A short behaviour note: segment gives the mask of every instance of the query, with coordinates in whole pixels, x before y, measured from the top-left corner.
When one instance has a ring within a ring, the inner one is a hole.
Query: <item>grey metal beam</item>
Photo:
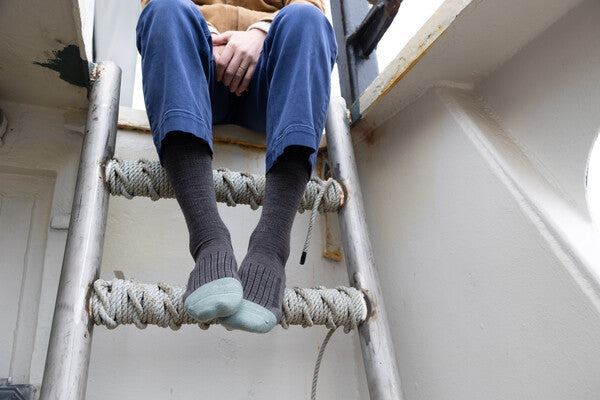
[[[357,58],[352,47],[347,45],[347,38],[355,31],[369,11],[370,7],[366,0],[331,0],[332,20],[338,46],[338,57],[337,61],[339,74],[339,78],[342,96],[351,105],[368,86],[378,74],[378,67],[376,55],[373,52],[368,59],[363,59]]]
[[[347,45],[351,46],[356,56],[360,59],[368,58],[393,21],[399,9],[402,0],[379,0],[377,4],[373,5],[358,28],[347,38]]]
[[[93,326],[87,310],[87,301],[92,283],[98,276],[101,263],[108,207],[109,193],[103,182],[104,164],[113,157],[116,137],[121,70],[114,62],[105,62],[95,65],[91,74],[93,78],[86,126],[72,208],[71,217],[59,285],[40,397],[41,400],[80,400],[85,398],[92,337]]]
[[[344,205],[339,212],[339,220],[343,241],[344,254],[351,285],[363,291],[367,299],[369,314],[366,321],[361,324],[358,329],[369,391],[371,400],[399,400],[403,398],[397,364],[389,324],[369,236],[362,196],[350,133],[345,100],[333,98],[331,102],[326,124],[326,129],[328,153],[333,177],[345,187],[347,197]]]

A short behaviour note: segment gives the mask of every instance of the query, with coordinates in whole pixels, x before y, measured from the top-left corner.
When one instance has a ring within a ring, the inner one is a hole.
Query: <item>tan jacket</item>
[[[305,3],[314,5],[324,12],[324,0],[192,0],[196,4],[209,24],[215,27],[219,32],[223,32],[231,30],[245,30],[251,25],[259,21],[272,21],[278,11],[285,6],[294,3]],[[151,0],[141,0],[142,8]]]

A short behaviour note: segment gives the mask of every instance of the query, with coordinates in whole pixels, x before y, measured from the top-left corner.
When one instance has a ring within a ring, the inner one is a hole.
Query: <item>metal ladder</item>
[[[85,398],[93,329],[87,306],[92,284],[99,277],[107,218],[109,193],[104,181],[104,165],[114,154],[117,129],[121,69],[111,61],[94,65],[89,107],[67,239],[40,396],[40,400],[81,400]],[[350,132],[345,101],[339,97],[331,100],[326,125],[327,146],[333,177],[344,186],[346,203],[338,213],[350,285],[362,291],[367,301],[369,317],[358,328],[365,371],[371,400],[403,400],[394,349],[368,232]]]

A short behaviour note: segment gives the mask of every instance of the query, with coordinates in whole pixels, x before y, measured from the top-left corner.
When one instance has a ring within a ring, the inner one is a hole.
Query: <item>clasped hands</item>
[[[212,34],[213,46],[213,55],[216,64],[215,75],[216,80],[222,83],[230,89],[230,92],[240,96],[243,92],[247,91],[259,57],[261,52],[266,34],[264,31],[257,29],[251,29],[247,31],[228,31],[221,34]]]

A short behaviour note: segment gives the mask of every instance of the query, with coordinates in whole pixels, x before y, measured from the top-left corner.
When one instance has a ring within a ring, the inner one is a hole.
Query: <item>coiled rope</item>
[[[104,325],[110,329],[115,329],[118,325],[132,324],[141,329],[150,324],[177,330],[184,324],[196,324],[203,329],[208,329],[209,325],[217,322],[199,323],[184,311],[182,297],[186,287],[180,286],[172,286],[164,283],[152,284],[142,284],[133,279],[116,279],[109,281],[95,280],[89,302],[89,312],[95,325]],[[338,287],[334,289],[316,287],[311,289],[295,288],[286,288],[283,304],[283,313],[280,324],[285,329],[294,324],[304,327],[323,325],[330,329],[342,327],[346,333],[357,327],[367,316],[366,304],[362,292],[350,287]]]
[[[110,329],[115,329],[118,325],[133,324],[142,330],[150,324],[177,330],[184,324],[196,324],[203,329],[208,329],[210,325],[218,322],[199,323],[184,311],[182,298],[186,288],[182,286],[172,286],[164,283],[152,284],[142,284],[133,279],[114,279],[110,281],[99,279],[94,282],[89,302],[89,313],[95,325],[103,325]],[[286,329],[293,324],[307,327],[325,325],[329,330],[320,348],[314,368],[311,392],[311,400],[316,400],[318,376],[324,351],[333,333],[341,326],[347,334],[367,318],[367,308],[363,295],[359,290],[349,287],[340,287],[330,289],[320,286],[310,289],[296,288],[286,289],[284,296],[280,325]]]
[[[105,181],[109,188],[111,195],[123,196],[129,199],[136,197],[147,197],[155,201],[161,198],[174,198],[175,194],[165,171],[158,161],[151,161],[142,159],[137,161],[113,159],[107,162],[105,169]],[[217,200],[231,206],[242,204],[250,205],[252,209],[256,209],[263,203],[265,187],[265,177],[261,175],[230,171],[224,167],[213,171],[213,175]],[[316,200],[317,210],[321,213],[327,213],[336,212],[342,206],[344,199],[343,191],[340,184],[332,179],[324,180],[313,176],[307,185],[306,190],[299,207],[299,212],[313,209]]]
[[[129,199],[136,197],[147,197],[155,201],[161,198],[174,198],[175,194],[165,171],[158,161],[151,161],[143,159],[137,161],[113,159],[107,162],[105,169],[105,181],[112,195],[123,196]],[[263,203],[266,181],[264,176],[233,171],[223,168],[212,171],[217,201],[225,203],[229,206],[235,206],[239,204],[248,204],[252,209],[256,209]],[[300,263],[304,264],[312,233],[312,229],[318,212],[323,213],[329,213],[338,211],[344,203],[344,193],[340,184],[331,178],[324,180],[313,176],[308,183],[298,210],[301,214],[307,210],[311,210],[311,217]]]

